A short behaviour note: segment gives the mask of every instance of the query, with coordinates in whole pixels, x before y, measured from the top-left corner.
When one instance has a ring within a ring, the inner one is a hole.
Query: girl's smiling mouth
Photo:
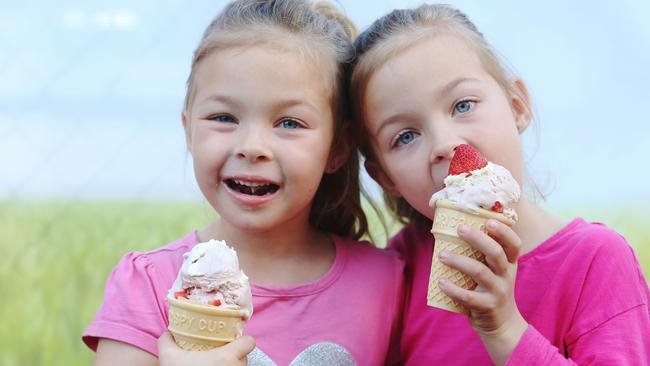
[[[254,178],[256,179],[233,177],[231,178],[227,178],[223,180],[224,184],[228,187],[230,191],[239,195],[255,197],[260,197],[271,196],[280,189],[279,185],[270,181]]]

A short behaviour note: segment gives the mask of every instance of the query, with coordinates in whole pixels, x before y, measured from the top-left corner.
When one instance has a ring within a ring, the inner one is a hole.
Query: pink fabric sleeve
[[[592,261],[581,288],[573,289],[581,293],[578,305],[565,339],[566,349],[559,350],[531,325],[527,330],[505,365],[645,365],[649,365],[650,349],[650,315],[648,305],[648,288],[637,259],[632,250],[622,237],[613,232],[601,232],[599,237],[593,239],[603,241]]]
[[[395,261],[394,274],[392,277],[394,281],[393,287],[395,296],[400,300],[393,303],[392,302],[393,308],[390,313],[394,314],[394,318],[389,349],[386,359],[385,365],[402,365],[400,341],[401,340],[403,319],[403,314],[405,299],[404,272],[405,268],[404,263],[401,259]],[[398,253],[393,252],[396,257],[399,257]]]
[[[140,348],[152,354],[157,356],[157,339],[164,331],[167,325],[167,320],[165,316],[165,302],[166,290],[157,286],[155,269],[146,256],[139,253],[129,253],[122,258],[111,274],[107,282],[103,302],[94,319],[84,334],[82,338],[86,345],[95,351],[100,338],[107,338],[126,343]]]
[[[600,365],[639,366],[648,365],[650,352],[647,333],[644,337],[635,337],[634,334],[638,335],[641,327],[637,324],[643,323],[643,319],[648,317],[647,308],[641,305],[611,319],[600,327],[582,336],[580,340],[570,347],[572,356],[568,359],[542,335],[533,326],[529,326],[513,353],[505,365],[509,366],[522,365],[532,366],[559,365]]]

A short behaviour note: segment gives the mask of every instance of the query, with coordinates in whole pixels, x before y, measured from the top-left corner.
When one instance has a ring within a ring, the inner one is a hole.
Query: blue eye
[[[395,141],[394,145],[396,146],[400,146],[407,145],[414,141],[417,136],[417,134],[413,131],[405,131],[401,133],[400,133]]]
[[[454,112],[461,113],[465,113],[469,112],[472,108],[474,106],[475,102],[470,100],[465,100],[458,102],[454,107]]]
[[[226,123],[234,123],[236,122],[234,118],[232,116],[223,114],[219,114],[221,115],[217,115],[209,117],[208,119],[212,121]]]
[[[300,123],[298,121],[291,119],[287,119],[289,118],[281,120],[279,125],[283,128],[290,129],[296,129],[301,127]]]

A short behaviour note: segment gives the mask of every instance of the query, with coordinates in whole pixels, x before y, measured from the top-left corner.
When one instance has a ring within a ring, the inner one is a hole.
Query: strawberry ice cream
[[[169,292],[169,296],[175,298],[184,298],[194,302],[218,307],[226,309],[245,310],[249,318],[252,314],[252,297],[248,278],[240,268],[235,250],[227,245],[224,241],[212,240],[195,245],[192,250],[183,254],[184,260],[177,278]]]
[[[444,181],[445,187],[432,195],[429,205],[433,207],[438,199],[446,199],[451,201],[460,209],[476,212],[480,209],[490,210],[502,214],[508,218],[517,221],[517,216],[513,206],[518,202],[521,193],[519,185],[507,169],[497,164],[488,161],[472,146],[464,144],[457,147],[449,169],[449,174]]]
[[[444,181],[445,187],[432,195],[429,205],[435,209],[431,231],[434,236],[434,245],[427,297],[427,305],[467,315],[469,310],[442,291],[438,284],[441,278],[446,278],[459,287],[469,290],[476,289],[477,282],[468,274],[446,265],[440,261],[440,255],[443,251],[471,258],[480,262],[485,262],[485,254],[467,244],[458,234],[458,227],[463,224],[486,232],[485,225],[487,220],[494,219],[510,226],[514,225],[517,217],[514,208],[520,197],[520,187],[507,169],[499,165],[489,162],[472,146],[464,144],[457,147],[449,167],[448,175]]]

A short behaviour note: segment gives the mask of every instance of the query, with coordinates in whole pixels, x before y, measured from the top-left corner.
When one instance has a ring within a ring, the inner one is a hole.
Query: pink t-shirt
[[[254,314],[244,330],[256,339],[257,347],[249,356],[249,363],[287,365],[293,361],[297,364],[381,365],[397,356],[398,328],[400,323],[404,264],[396,254],[376,248],[370,244],[333,236],[336,252],[334,263],[323,277],[311,283],[293,286],[264,286],[252,284]],[[123,257],[111,274],[106,285],[104,301],[82,338],[89,348],[96,350],[99,338],[109,338],[136,346],[157,356],[157,339],[168,327],[168,304],[165,299],[182,263],[182,254],[199,242],[195,231],[188,235],[162,248],[146,253],[130,253]]]
[[[638,262],[632,249],[622,237],[603,225],[588,223],[581,219],[576,219],[535,249],[519,258],[515,289],[515,299],[520,312],[530,325],[506,365],[647,365],[650,352],[650,315],[648,305],[649,291]],[[466,316],[426,306],[426,297],[433,247],[433,237],[429,232],[430,224],[415,223],[406,227],[391,240],[390,246],[402,254],[406,262],[405,307],[403,331],[401,342],[402,357],[407,365],[490,365],[491,360],[479,337],[472,329]]]

